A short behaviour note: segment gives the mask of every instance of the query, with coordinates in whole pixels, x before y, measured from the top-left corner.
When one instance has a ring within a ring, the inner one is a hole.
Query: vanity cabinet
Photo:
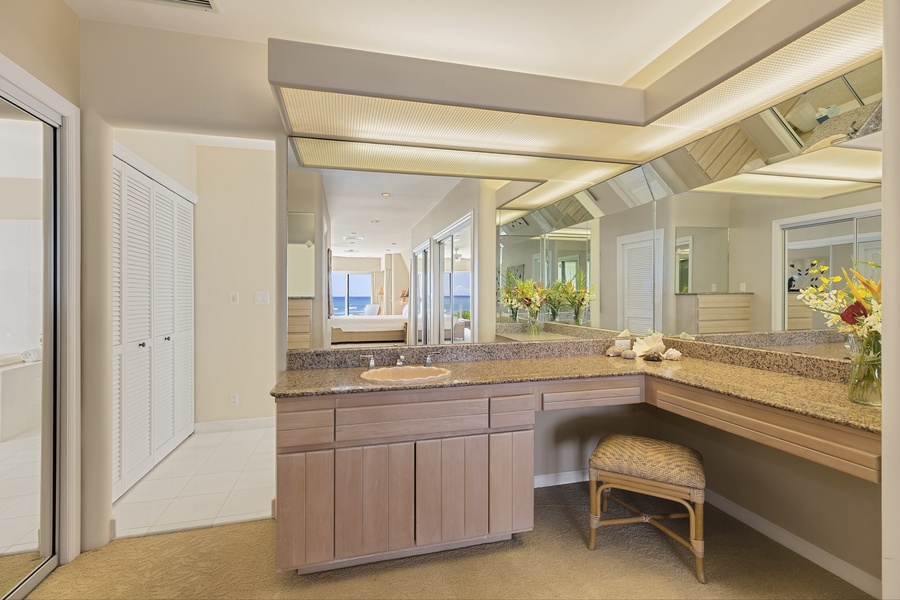
[[[349,394],[329,397],[286,399],[277,404],[277,568],[310,572],[509,538],[510,534],[533,529],[534,415],[538,397],[526,386],[515,385],[505,393],[501,386]]]

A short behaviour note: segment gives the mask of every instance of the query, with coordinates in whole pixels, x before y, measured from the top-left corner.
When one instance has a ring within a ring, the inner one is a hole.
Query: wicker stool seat
[[[701,583],[705,583],[703,528],[703,510],[705,490],[705,477],[701,455],[695,450],[679,444],[638,436],[611,434],[600,440],[589,461],[590,495],[590,521],[589,550],[596,548],[597,529],[601,526],[643,522],[651,524],[687,547],[694,554],[696,576]],[[687,512],[654,515],[646,514],[611,493],[613,489],[625,490],[678,502],[686,508]],[[660,522],[660,519],[689,518],[689,538],[682,537]],[[636,516],[601,519],[601,514],[607,512],[608,496]]]

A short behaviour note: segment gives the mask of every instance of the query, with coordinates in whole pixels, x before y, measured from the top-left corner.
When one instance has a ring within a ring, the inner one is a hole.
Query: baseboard
[[[881,598],[882,581],[875,577],[803,539],[720,495],[706,489],[706,500],[715,507],[796,553],[876,598]]]
[[[537,488],[547,487],[588,481],[588,471],[586,470],[573,471],[560,473],[541,475],[534,476],[534,487]]]
[[[835,556],[743,507],[708,489],[705,495],[708,503],[824,569],[832,573],[863,591],[876,598],[881,598],[882,583],[879,579]],[[534,476],[535,488],[583,482],[588,480],[588,470],[580,470],[567,472]]]
[[[228,420],[205,422],[198,422],[194,424],[194,433],[201,433],[224,432],[248,429],[265,428],[275,428],[275,416],[267,417]]]

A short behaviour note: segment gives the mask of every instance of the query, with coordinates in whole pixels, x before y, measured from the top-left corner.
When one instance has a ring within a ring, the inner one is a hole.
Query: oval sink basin
[[[384,367],[367,370],[360,375],[364,380],[379,383],[404,383],[434,381],[447,377],[451,373],[448,369],[432,366],[411,365],[409,366],[402,366]]]

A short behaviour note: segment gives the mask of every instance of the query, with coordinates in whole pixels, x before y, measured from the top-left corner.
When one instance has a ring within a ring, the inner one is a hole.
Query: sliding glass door
[[[56,346],[59,268],[58,263],[58,125],[46,122],[5,96],[0,87],[0,595],[22,596],[35,583],[28,578],[58,563],[57,394]]]

